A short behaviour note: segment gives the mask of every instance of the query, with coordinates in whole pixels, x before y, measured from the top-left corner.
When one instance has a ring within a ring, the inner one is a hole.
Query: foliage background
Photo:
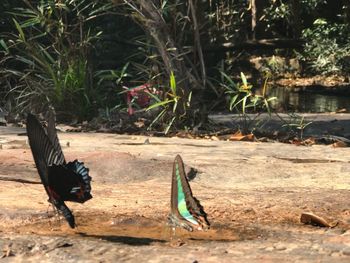
[[[152,96],[153,109],[159,108],[151,117],[155,128],[167,129],[171,126],[193,128],[203,125],[206,121],[207,113],[224,104],[229,108],[229,100],[226,105],[227,91],[225,87],[227,79],[223,78],[222,72],[234,82],[241,82],[241,71],[253,85],[260,85],[268,74],[272,79],[288,73],[288,65],[279,66],[272,60],[265,65],[263,72],[256,70],[249,59],[259,56],[270,57],[296,58],[301,66],[296,75],[330,74],[335,75],[347,75],[349,71],[350,45],[350,5],[348,1],[314,0],[236,0],[184,1],[102,0],[75,0],[47,1],[5,0],[0,2],[0,79],[1,107],[13,112],[25,112],[31,110],[42,113],[51,104],[62,120],[88,120],[102,114],[127,111],[126,90],[149,82],[157,91]],[[176,84],[176,95],[169,81],[172,73]],[[238,90],[232,96],[240,95]]]

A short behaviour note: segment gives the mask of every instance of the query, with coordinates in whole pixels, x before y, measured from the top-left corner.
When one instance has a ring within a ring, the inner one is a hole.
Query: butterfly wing
[[[84,202],[92,198],[91,191],[91,178],[89,175],[89,169],[85,167],[83,162],[79,162],[78,160],[74,160],[73,162],[69,162],[66,166],[68,170],[69,169],[75,173],[77,178],[78,178],[79,182],[81,182],[81,190],[84,194],[84,198],[83,200]]]
[[[32,114],[28,114],[27,119],[27,123],[26,128],[30,146],[35,163],[41,180],[45,187],[48,186],[48,167],[53,164],[59,165],[64,163],[64,157],[59,153],[56,150],[53,146],[48,136],[43,127],[36,117]]]
[[[91,178],[88,174],[88,169],[84,167],[83,163],[79,162],[76,160],[73,162],[69,162],[66,166],[61,165],[57,166],[53,165],[49,167],[49,185],[50,189],[60,197],[60,200],[66,201],[70,201],[82,203],[92,198],[91,193],[90,195],[91,187],[90,182]]]
[[[60,199],[59,193],[57,193],[49,186],[51,185],[50,178],[50,167],[55,166],[62,166],[65,162],[65,160],[62,151],[57,151],[53,143],[57,143],[60,148],[56,132],[53,137],[52,124],[49,124],[48,132],[46,132],[44,128],[35,116],[31,114],[28,114],[27,119],[27,123],[26,128],[30,146],[32,153],[39,175],[47,193],[49,197],[49,202],[55,205],[58,211],[62,213],[71,227],[74,228],[75,224],[73,215],[69,209],[64,203],[64,200]],[[51,138],[57,137],[52,142],[49,137],[48,133],[50,133]]]
[[[91,189],[91,178],[88,173],[89,169],[85,167],[83,163],[76,160],[67,164],[66,163],[58,138],[55,126],[55,115],[52,108],[49,112],[47,132],[49,139],[53,146],[56,152],[59,157],[59,164],[65,165],[60,167],[53,165],[49,173],[49,181],[51,181],[50,185],[55,186],[58,188],[61,198],[66,201],[71,201],[78,202],[82,203],[92,198],[90,193]]]
[[[200,226],[194,219],[187,208],[186,203],[185,196],[182,185],[180,176],[184,176],[182,172],[181,165],[181,159],[179,164],[179,158],[176,158],[174,162],[173,169],[172,179],[171,196],[171,212],[168,218],[171,224],[175,226],[179,226],[189,231],[193,231],[192,222],[195,225]]]
[[[170,221],[174,224],[182,227],[187,230],[192,231],[194,227],[200,230],[209,228],[209,224],[206,218],[206,215],[203,209],[198,200],[193,197],[191,189],[185,174],[184,164],[180,155],[177,155],[174,162],[173,169],[172,181],[171,208],[171,213],[169,217]]]
[[[55,116],[52,110],[49,111],[47,130],[47,134],[52,146],[55,150],[58,157],[58,161],[54,164],[64,164],[66,163],[59,141],[56,130],[55,123]]]

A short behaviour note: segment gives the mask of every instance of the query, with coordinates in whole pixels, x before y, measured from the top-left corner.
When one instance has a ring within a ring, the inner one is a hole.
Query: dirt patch
[[[301,147],[272,143],[206,141],[172,138],[149,138],[150,144],[143,144],[146,138],[139,136],[121,136],[106,134],[81,134],[59,133],[67,160],[80,159],[90,168],[94,198],[83,205],[68,203],[75,216],[78,227],[72,231],[64,220],[55,215],[47,202],[47,197],[36,172],[30,152],[25,142],[25,137],[1,134],[2,140],[19,140],[14,148],[3,148],[0,152],[0,256],[4,262],[22,261],[31,262],[117,262],[239,262],[322,261],[350,262],[350,166],[347,149],[324,146]],[[174,234],[166,219],[170,208],[170,189],[172,161],[177,153],[181,154],[188,168],[193,167],[199,171],[191,182],[193,193],[201,201],[212,227],[206,232],[189,232],[177,228]],[[312,212],[337,226],[333,228],[324,228],[305,225],[300,222],[301,212]]]

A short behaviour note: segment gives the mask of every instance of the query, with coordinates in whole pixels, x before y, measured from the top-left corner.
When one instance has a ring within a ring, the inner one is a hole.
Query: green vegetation
[[[310,28],[305,29],[303,32],[303,38],[307,41],[304,49],[300,56],[301,60],[305,61],[310,68],[315,73],[326,73],[324,74],[337,73],[339,74],[349,72],[350,68],[350,32],[348,24],[338,23],[331,23],[324,19],[317,19]]]
[[[126,112],[131,103],[148,117],[148,129],[156,129],[167,133],[173,129],[199,129],[206,126],[208,113],[214,110],[227,110],[240,114],[242,121],[242,130],[248,132],[252,130],[248,113],[272,112],[272,108],[267,89],[268,81],[277,79],[288,71],[289,66],[283,63],[292,58],[302,65],[296,75],[330,74],[347,75],[350,68],[350,4],[346,1],[316,0],[273,0],[227,1],[223,0],[205,1],[151,1],[129,0],[116,1],[80,0],[45,1],[5,0],[0,5],[0,106],[13,105],[7,110],[19,112],[35,111],[42,112],[51,104],[62,120],[90,120],[103,112],[109,116],[114,112]],[[135,87],[145,85],[156,92],[140,91],[150,97],[150,105],[139,107],[136,96],[128,103],[125,96]],[[251,63],[251,57],[263,57],[267,62],[260,72]],[[223,106],[226,97],[229,101]]]
[[[103,5],[90,1],[71,1],[58,2],[54,1],[39,1],[36,6],[24,0],[25,7],[14,7],[9,12],[14,28],[9,32],[5,32],[1,41],[4,56],[2,60],[2,77],[8,79],[7,93],[13,98],[18,111],[28,111],[29,109],[44,110],[48,104],[54,105],[58,112],[63,112],[67,114],[73,114],[82,119],[87,118],[89,114],[93,114],[93,104],[98,101],[100,94],[94,88],[92,81],[91,63],[89,56],[93,45],[98,39],[101,32],[95,30],[93,24],[89,22],[109,6]]]
[[[271,102],[277,98],[275,97],[267,97],[266,93],[267,91],[267,87],[268,77],[264,82],[262,90],[262,95],[254,94],[252,90],[253,86],[248,84],[246,76],[241,71],[241,84],[237,84],[228,76],[223,72],[221,73],[225,79],[222,82],[223,87],[224,87],[229,98],[229,107],[230,111],[233,111],[239,115],[240,119],[240,131],[244,134],[252,133],[253,127],[251,127],[254,123],[260,112],[266,111],[271,115]],[[256,113],[253,118],[247,113]]]
[[[172,71],[170,77],[169,89],[166,94],[165,98],[162,100],[160,96],[150,93],[150,95],[154,99],[155,103],[151,104],[147,109],[147,112],[155,108],[161,108],[160,112],[154,119],[148,128],[152,128],[156,122],[160,122],[164,128],[164,133],[167,134],[170,128],[175,124],[181,122],[181,118],[186,118],[186,111],[182,114],[177,114],[178,102],[184,102],[187,104],[182,106],[184,110],[185,109],[190,107],[191,99],[191,92],[186,100],[182,99],[178,94],[179,93],[177,87],[175,75]]]
[[[300,116],[296,114],[292,113],[291,115],[290,113],[290,120],[285,124],[281,127],[286,127],[290,129],[290,133],[294,133],[296,137],[300,140],[301,140],[305,139],[303,137],[305,129],[311,124],[313,123],[311,122],[305,122],[305,120],[304,116]],[[284,122],[286,121],[284,120],[283,120]]]

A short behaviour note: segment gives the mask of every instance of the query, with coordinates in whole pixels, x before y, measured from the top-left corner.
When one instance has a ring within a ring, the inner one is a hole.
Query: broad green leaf
[[[167,126],[164,132],[166,134],[167,134],[173,123],[176,118],[175,116],[174,116]]]
[[[264,82],[262,95],[265,99],[267,90],[267,85],[269,77],[266,77]]]
[[[170,77],[170,87],[173,95],[176,95],[176,81],[175,76],[173,72],[171,72]]]
[[[228,84],[230,84],[235,88],[236,88],[236,84],[234,82],[226,73],[222,72],[220,72],[221,74],[224,78],[225,79],[230,83]]]
[[[313,23],[315,25],[326,25],[327,23],[327,21],[326,20],[322,18],[320,18],[316,19]]]
[[[152,127],[154,123],[156,123],[159,119],[160,118],[165,114],[166,110],[167,109],[163,109],[151,123],[148,128],[148,130]]]
[[[44,32],[42,33],[29,38],[28,41],[32,41],[47,35],[47,32]]]
[[[74,9],[78,11],[77,12],[78,16],[82,15],[82,14],[84,11],[85,10],[94,4],[92,2],[87,4],[88,5],[83,6],[80,10],[80,5],[85,3],[84,2],[84,1],[80,2]]]
[[[178,103],[178,99],[176,98],[174,98],[173,101],[174,101],[173,108],[173,113],[175,113]]]
[[[236,95],[232,97],[230,103],[229,108],[232,112],[232,110],[234,106],[233,106],[235,103],[239,95],[240,94],[236,94]]]
[[[49,63],[54,64],[55,64],[55,60],[54,59],[46,50],[46,49],[40,46],[41,51],[49,61]]]
[[[234,104],[232,108],[236,108],[240,103],[242,103],[245,97],[239,100],[239,101]]]
[[[271,116],[271,112],[270,107],[268,101],[269,100],[264,99],[264,102],[269,115]]]
[[[24,42],[26,42],[25,35],[21,27],[18,22],[14,19],[13,18],[13,22],[15,23],[15,26],[19,34],[20,39]]]
[[[161,102],[161,100],[157,95],[152,93],[148,93],[149,97],[150,96],[158,102]]]
[[[29,9],[19,8],[17,8],[13,9],[17,12],[9,12],[7,13],[17,17],[34,18],[38,16],[38,14],[36,12]]]
[[[123,67],[116,82],[118,84],[120,84],[123,78],[129,75],[126,73],[125,73],[129,64],[129,62],[127,62]]]
[[[245,87],[248,87],[248,85],[246,77],[242,71],[241,74],[240,72],[242,82]]]
[[[101,13],[104,11],[108,11],[110,9],[114,7],[113,3],[108,3],[110,4],[106,4],[99,8],[91,10],[93,11],[89,13],[89,17],[86,19],[89,20],[96,17],[96,14]]]
[[[187,107],[190,107],[192,96],[192,91],[190,91],[187,102]]]
[[[31,60],[25,57],[21,56],[16,56],[16,58],[17,60],[22,62],[28,65],[28,67],[34,67],[35,65],[35,63]]]
[[[172,100],[165,99],[167,100],[159,102],[158,102],[151,105],[145,110],[148,111],[154,108],[155,108],[166,105],[174,101]]]
[[[247,96],[245,96],[242,100],[242,113],[245,114],[246,106]]]
[[[167,2],[169,1],[165,0],[162,2],[161,9],[164,9],[167,4]]]
[[[2,48],[7,52],[5,53],[9,53],[9,51],[8,47],[3,39],[0,39],[0,44]]]
[[[21,24],[21,28],[33,27],[38,24],[40,23],[40,19],[38,17],[34,17],[34,18],[29,19],[22,23]]]

